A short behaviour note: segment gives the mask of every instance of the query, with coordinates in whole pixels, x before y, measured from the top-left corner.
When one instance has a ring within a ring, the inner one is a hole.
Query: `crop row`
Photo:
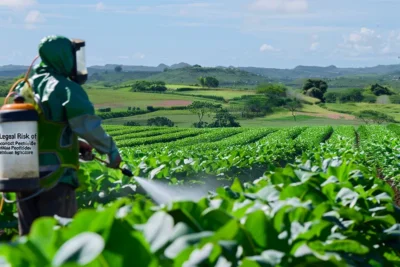
[[[240,146],[255,142],[259,140],[267,135],[276,131],[276,129],[265,128],[257,129],[251,129],[235,135],[214,142],[210,142],[199,144],[194,144],[187,149],[194,149],[203,151],[208,150],[219,149],[223,149],[230,146]]]
[[[170,142],[178,140],[187,137],[195,136],[200,134],[204,132],[204,130],[194,129],[188,129],[186,130],[185,130],[173,133],[168,133],[163,135],[150,137],[137,138],[131,139],[127,139],[121,140],[116,142],[119,147],[130,147],[142,145],[147,144],[159,143],[164,142]]]
[[[114,137],[127,134],[133,133],[146,132],[158,130],[165,129],[165,127],[150,127],[144,126],[134,127],[125,126],[118,128],[114,129],[106,130],[110,135]]]
[[[30,235],[16,239],[9,243],[3,243],[0,249],[3,264],[9,266],[129,266],[133,264],[137,266],[234,266],[238,267],[259,266],[397,266],[400,261],[399,220],[398,210],[393,203],[393,192],[387,184],[365,171],[361,172],[362,167],[339,160],[328,166],[319,165],[311,168],[306,165],[289,165],[282,169],[276,169],[253,182],[244,184],[236,179],[230,187],[218,188],[198,199],[189,191],[169,189],[161,193],[168,196],[168,205],[158,206],[143,198],[115,200],[97,209],[83,210],[72,219],[60,218],[43,218],[35,221]],[[180,195],[185,197],[181,200],[175,200]]]
[[[132,169],[136,175],[147,175],[151,177],[164,178],[189,177],[197,173],[214,174],[214,175],[232,171],[234,168],[236,173],[240,170],[245,169],[249,169],[252,165],[265,164],[271,163],[275,161],[289,161],[295,153],[293,138],[297,136],[305,128],[301,127],[293,127],[295,128],[282,129],[278,131],[270,129],[247,131],[237,134],[217,142],[201,145],[182,147],[169,147],[149,150],[145,148],[123,149],[123,154]],[[224,141],[229,139],[229,143]]]
[[[359,132],[360,147],[364,153],[362,156],[366,166],[376,173],[384,178],[392,180],[395,184],[399,184],[400,180],[400,168],[399,170],[400,162],[400,143],[396,133],[384,127],[374,125],[364,126],[365,125],[359,127],[358,134]]]
[[[306,130],[299,135],[296,139],[296,145],[300,150],[311,149],[314,147],[318,147],[319,145],[327,140],[333,132],[333,128],[330,126],[322,126],[318,127],[314,127],[306,129]]]
[[[128,133],[120,135],[115,136],[112,132],[111,135],[116,142],[118,142],[122,140],[129,140],[138,138],[143,137],[149,137],[161,135],[170,134],[178,132],[186,131],[184,129],[180,128],[162,128],[164,129],[153,130],[141,132]]]
[[[245,130],[242,128],[217,128],[203,133],[197,136],[181,139],[173,142],[165,143],[159,143],[145,146],[146,150],[166,149],[181,148],[181,147],[199,145],[206,143],[216,142],[238,134]],[[145,147],[138,147],[139,150]]]

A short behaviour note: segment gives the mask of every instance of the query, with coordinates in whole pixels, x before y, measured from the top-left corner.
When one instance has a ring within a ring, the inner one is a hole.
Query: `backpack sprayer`
[[[0,192],[15,192],[34,191],[40,189],[39,176],[38,125],[39,115],[33,104],[26,103],[22,103],[21,99],[17,97],[12,104],[7,104],[9,98],[15,94],[14,90],[20,82],[25,82],[31,88],[28,78],[32,67],[38,56],[33,61],[28,70],[24,78],[17,80],[10,89],[8,94],[4,101],[4,105],[0,109]]]
[[[7,104],[10,97],[16,94],[14,90],[20,82],[25,82],[31,89],[31,85],[28,80],[30,72],[34,63],[40,56],[36,56],[29,68],[24,78],[18,79],[11,87],[4,101],[4,105],[0,109],[0,192],[3,194],[0,202],[0,213],[2,210],[4,202],[11,203],[17,202],[5,199],[4,193],[34,192],[32,195],[20,201],[26,200],[34,197],[45,191],[40,186],[39,152],[38,137],[38,127],[39,115],[34,104],[24,103],[24,98],[17,95],[14,99],[14,103]],[[126,168],[119,168],[125,176],[133,177],[132,172]],[[103,163],[107,163],[96,156],[93,158]]]

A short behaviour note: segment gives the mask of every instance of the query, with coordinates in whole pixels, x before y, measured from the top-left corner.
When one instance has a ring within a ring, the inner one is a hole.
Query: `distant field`
[[[373,110],[385,113],[392,116],[397,120],[400,120],[400,105],[396,104],[380,104],[358,103],[353,103],[333,104],[329,103],[325,106],[330,110],[340,112],[354,112],[362,110]]]
[[[360,125],[361,123],[353,118],[353,117],[346,114],[340,114],[336,112],[329,111],[318,106],[310,105],[305,105],[302,111],[296,113],[296,122],[290,112],[283,109],[282,110],[278,110],[273,114],[262,118],[248,119],[241,119],[239,116],[238,121],[242,127],[291,127],[297,125],[304,125],[302,126],[311,125],[317,126],[328,125]],[[148,119],[160,116],[166,117],[173,121],[177,127],[191,127],[192,123],[198,121],[198,116],[189,112],[191,111],[182,110],[166,111],[160,111],[139,115],[121,118],[109,119],[104,121],[105,124],[123,124],[128,121],[133,121],[145,126]],[[213,120],[213,116],[209,117],[205,116],[202,121],[210,122]]]
[[[147,120],[151,118],[159,117],[159,116],[168,118],[174,122],[175,126],[182,127],[191,127],[193,122],[199,121],[197,115],[190,113],[190,111],[182,110],[167,110],[165,111],[158,111],[146,114],[139,115],[127,117],[119,118],[104,120],[104,124],[124,124],[125,122],[132,121],[136,122],[142,125],[147,125]],[[205,116],[204,121],[211,122],[210,118]]]
[[[224,89],[216,89],[210,90],[212,89],[208,90],[203,90],[189,91],[179,92],[181,93],[189,95],[205,95],[220,96],[227,100],[232,99],[236,97],[240,97],[244,95],[252,95],[256,94],[255,91],[248,90],[244,91]]]
[[[193,101],[198,100],[203,100],[205,99],[189,96],[175,95],[169,94],[147,93],[129,92],[129,88],[122,88],[124,89],[113,90],[109,89],[97,90],[87,90],[90,100],[95,104],[96,108],[107,107],[116,108],[139,107],[144,109],[148,106],[164,106],[168,107],[173,106],[183,106],[190,105]]]
[[[203,88],[199,86],[186,85],[178,84],[177,84],[168,84],[166,85],[167,89],[176,90],[174,89],[185,88],[201,89]]]

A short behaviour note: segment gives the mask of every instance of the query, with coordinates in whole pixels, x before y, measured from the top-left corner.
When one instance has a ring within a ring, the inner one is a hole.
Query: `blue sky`
[[[252,66],[282,68],[292,68],[298,65],[311,65],[322,66],[335,65],[339,67],[361,67],[382,64],[396,64],[400,62],[400,27],[399,20],[400,0],[204,0],[194,1],[172,0],[139,0],[135,1],[121,0],[86,1],[68,0],[0,0],[0,65],[11,64],[29,65],[37,52],[37,45],[44,36],[57,34],[86,40],[88,65],[118,64],[155,66],[161,63],[170,64],[184,62],[206,66]]]

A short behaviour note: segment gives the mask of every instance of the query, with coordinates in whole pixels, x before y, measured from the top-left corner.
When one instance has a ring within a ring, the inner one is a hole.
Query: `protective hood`
[[[72,74],[74,66],[74,57],[72,44],[71,40],[65,37],[61,36],[48,36],[41,40],[39,47],[39,55],[42,61],[37,70],[39,72],[43,67],[46,71],[50,71],[56,73],[65,77],[68,77]]]

